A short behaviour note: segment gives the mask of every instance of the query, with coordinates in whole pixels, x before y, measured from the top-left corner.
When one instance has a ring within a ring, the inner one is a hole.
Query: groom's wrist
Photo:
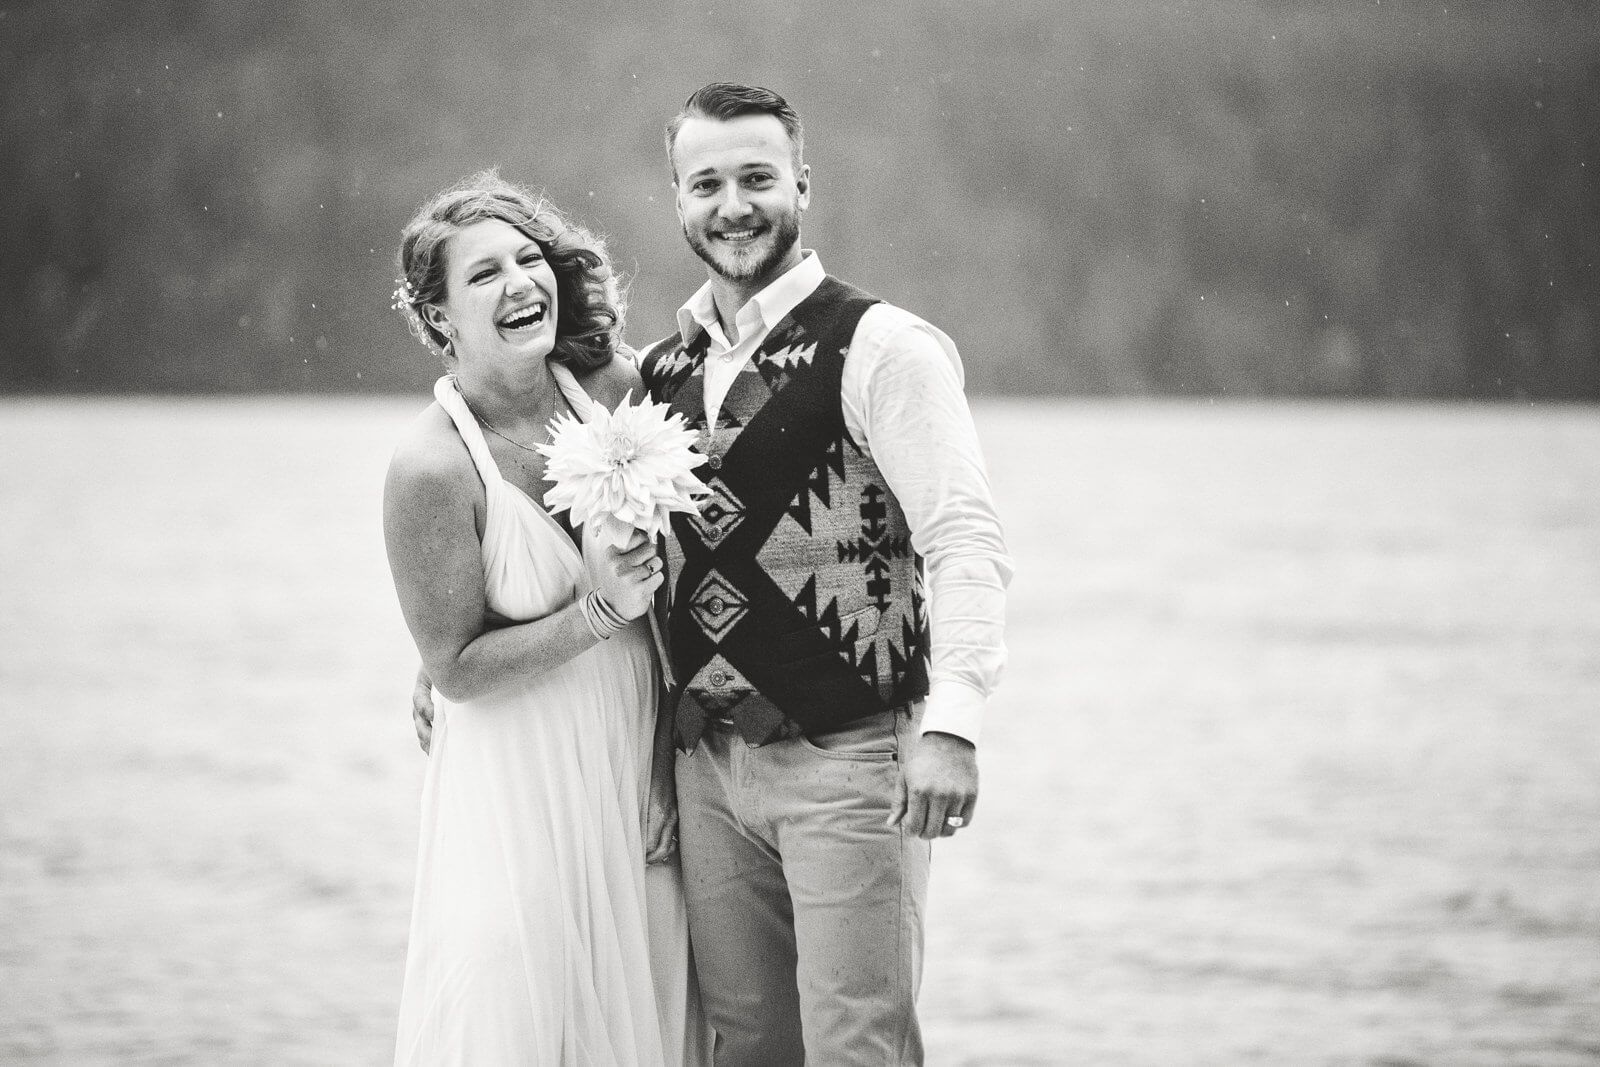
[[[979,740],[986,703],[986,696],[969,685],[953,679],[935,679],[925,703],[919,730],[921,734],[936,733],[951,734],[976,746]]]

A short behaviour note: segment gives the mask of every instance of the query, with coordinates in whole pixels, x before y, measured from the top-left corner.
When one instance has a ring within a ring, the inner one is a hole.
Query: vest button
[[[716,541],[722,536],[722,530],[718,527],[712,526],[705,529],[705,535],[708,540]]]
[[[709,680],[712,685],[718,687],[724,686],[729,680],[728,675],[721,670],[714,670],[709,676]]]
[[[722,465],[722,458],[720,454],[711,454],[707,460],[707,465],[713,470],[719,470]]]
[[[711,615],[720,615],[723,611],[725,607],[725,603],[721,597],[713,596],[707,603],[707,609]]]

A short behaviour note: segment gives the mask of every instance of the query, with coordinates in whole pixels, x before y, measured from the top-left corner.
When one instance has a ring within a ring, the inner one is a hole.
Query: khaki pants
[[[922,1064],[922,1044],[914,1006],[920,980],[930,844],[885,823],[900,782],[899,752],[916,736],[917,714],[887,712],[869,717],[820,739],[796,738],[750,748],[733,732],[711,731],[677,762],[681,848],[692,943],[705,1007],[716,1033],[717,1067],[757,1067]]]

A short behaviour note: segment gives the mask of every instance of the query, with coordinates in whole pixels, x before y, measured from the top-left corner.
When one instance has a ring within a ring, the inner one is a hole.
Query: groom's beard
[[[747,282],[764,277],[779,264],[799,240],[801,212],[796,208],[771,218],[769,230],[749,246],[734,248],[720,243],[685,224],[682,228],[686,239],[694,252],[717,275],[731,282]]]

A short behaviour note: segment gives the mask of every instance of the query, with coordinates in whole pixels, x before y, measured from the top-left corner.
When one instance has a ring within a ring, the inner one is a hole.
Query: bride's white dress
[[[644,864],[643,827],[658,682],[647,625],[642,620],[559,667],[482,699],[456,703],[435,695],[436,715],[423,793],[417,877],[395,1061],[405,1067],[700,1064],[709,1062],[693,983],[678,866]],[[592,588],[582,557],[572,539],[541,506],[501,476],[476,422],[449,376],[437,383],[435,396],[454,421],[485,485],[487,505],[482,554],[488,604],[507,618],[525,620],[554,613]],[[564,367],[551,365],[577,416],[588,420],[590,400]]]

